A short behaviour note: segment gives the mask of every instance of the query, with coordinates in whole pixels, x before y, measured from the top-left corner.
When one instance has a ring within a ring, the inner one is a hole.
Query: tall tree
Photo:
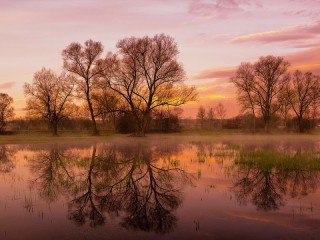
[[[320,94],[318,91],[314,93],[314,89],[318,88],[319,83],[317,80],[316,76],[309,72],[303,73],[297,70],[294,73],[290,79],[290,83],[289,87],[287,91],[288,98],[293,111],[297,117],[297,121],[298,127],[300,132],[305,132],[305,127],[304,120],[308,119],[308,114],[311,110],[312,104],[315,99],[319,98]]]
[[[72,113],[71,96],[74,86],[74,78],[63,73],[59,76],[55,74],[52,70],[44,68],[34,74],[33,83],[24,83],[24,94],[28,97],[27,102],[27,110],[31,116],[40,117],[48,121],[53,131],[53,135],[58,135],[58,123],[64,118],[68,116]]]
[[[288,81],[288,76],[286,73],[289,66],[289,62],[285,61],[283,57],[277,57],[269,55],[265,57],[260,57],[259,61],[254,64],[255,74],[255,81],[253,90],[256,97],[255,100],[258,107],[262,115],[264,122],[264,126],[265,132],[269,133],[269,129],[271,118],[279,109],[279,106],[276,102],[278,93],[286,86],[285,82]]]
[[[64,69],[74,74],[77,78],[77,89],[79,93],[79,97],[83,98],[87,102],[92,124],[93,135],[97,135],[98,131],[96,123],[95,114],[92,102],[92,90],[94,87],[95,77],[96,77],[103,72],[103,60],[101,59],[101,55],[103,51],[103,47],[100,42],[96,42],[92,40],[88,40],[82,45],[78,43],[73,42],[62,51]]]
[[[244,111],[248,109],[250,109],[252,113],[253,119],[253,132],[255,132],[256,124],[256,118],[254,96],[254,75],[255,77],[254,70],[254,66],[250,63],[241,63],[241,64],[238,69],[235,76],[231,78],[231,82],[234,83],[237,89],[237,96],[238,100]]]
[[[0,93],[0,132],[2,132],[3,131],[8,119],[14,116],[14,108],[12,107],[13,99],[12,97],[5,93]]]
[[[271,117],[279,110],[280,106],[277,102],[278,95],[285,86],[289,78],[287,72],[290,63],[286,61],[281,57],[270,56],[261,57],[255,64],[243,63],[240,65],[236,74],[231,80],[235,85],[238,91],[238,97],[239,101],[244,108],[251,108],[254,120],[254,126],[255,122],[256,108],[260,112],[264,121],[264,126],[265,132],[269,132]]]
[[[178,51],[177,45],[172,37],[161,34],[153,37],[145,37],[139,38],[133,37],[120,40],[117,45],[119,52],[119,56],[110,54],[106,62],[107,70],[104,75],[104,78],[107,82],[109,87],[119,94],[127,104],[136,121],[138,135],[144,135],[149,124],[151,113],[154,109],[163,106],[179,106],[195,99],[196,95],[195,88],[184,85],[185,74],[182,66],[177,60]]]

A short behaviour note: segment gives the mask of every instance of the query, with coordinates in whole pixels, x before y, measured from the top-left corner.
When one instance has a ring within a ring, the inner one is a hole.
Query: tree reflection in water
[[[292,197],[296,197],[307,194],[316,190],[319,183],[319,179],[320,161],[319,156],[312,152],[302,152],[298,150],[294,154],[282,153],[277,153],[265,151],[240,152],[239,159],[235,160],[238,167],[234,188],[238,202],[244,205],[247,201],[251,201],[258,209],[267,211],[272,210],[276,210],[285,204],[284,198],[288,193]]]
[[[49,203],[55,201],[61,193],[65,192],[69,188],[71,187],[74,182],[74,174],[72,168],[75,164],[74,162],[76,155],[71,151],[67,148],[61,146],[56,144],[50,146],[48,150],[42,150],[37,152],[34,156],[32,161],[30,161],[30,168],[35,177],[32,182],[32,185],[36,185],[39,190],[40,196]]]
[[[284,186],[278,173],[272,171],[272,169],[267,170],[263,169],[259,169],[259,166],[251,165],[247,166],[243,166],[238,170],[239,177],[235,183],[236,193],[236,197],[240,204],[244,204],[249,198],[256,207],[257,205],[257,209],[266,211],[271,210],[275,210],[284,204],[283,197],[285,190]]]
[[[38,153],[31,168],[38,175],[36,180],[41,188],[41,195],[53,200],[57,197],[58,193],[67,195],[72,198],[68,206],[68,218],[81,225],[88,223],[93,227],[104,224],[107,217],[106,213],[120,217],[122,226],[128,229],[137,229],[145,231],[153,231],[157,233],[166,233],[172,231],[176,225],[177,221],[174,211],[178,208],[182,201],[181,189],[189,179],[186,173],[178,167],[176,161],[171,161],[170,157],[179,151],[178,145],[164,146],[138,143],[134,146],[123,144],[119,145],[101,144],[92,144],[90,157],[72,156],[72,151],[67,152],[56,146],[45,152]]]
[[[0,148],[0,173],[7,173],[11,172],[14,168],[14,164],[11,158],[14,154],[16,151],[16,149],[15,148],[11,146],[1,145]]]

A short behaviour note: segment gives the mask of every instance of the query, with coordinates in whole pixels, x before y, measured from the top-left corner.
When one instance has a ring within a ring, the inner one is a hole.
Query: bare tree
[[[216,106],[215,111],[216,113],[218,118],[220,119],[220,126],[222,129],[223,123],[223,121],[226,115],[226,110],[223,104],[221,102]]]
[[[254,126],[255,124],[255,108],[257,108],[263,117],[265,132],[269,132],[269,127],[272,116],[281,108],[277,102],[277,97],[279,93],[286,85],[286,81],[288,81],[288,74],[286,74],[289,63],[282,58],[269,55],[270,56],[262,57],[254,64],[246,63],[241,64],[237,72],[235,77],[233,77],[231,81],[236,85],[238,92],[238,98],[241,104],[245,108],[251,108],[254,119]]]
[[[237,89],[238,96],[237,97],[239,102],[243,109],[241,110],[245,111],[248,109],[250,109],[252,113],[253,119],[253,132],[255,132],[256,124],[255,102],[254,101],[254,77],[255,75],[254,70],[254,66],[250,63],[241,63],[241,64],[238,69],[235,76],[231,78],[231,82],[234,83]]]
[[[205,119],[206,117],[206,113],[205,108],[201,105],[198,109],[197,118],[200,122],[201,128],[203,128]]]
[[[308,119],[308,113],[311,112],[311,106],[315,99],[319,98],[320,94],[319,91],[313,91],[318,88],[319,83],[317,80],[316,76],[309,72],[303,73],[297,70],[294,73],[290,79],[290,86],[287,91],[288,98],[291,106],[297,118],[298,127],[300,132],[304,132],[305,128],[304,120]]]
[[[253,92],[254,90],[256,104],[261,112],[264,122],[265,132],[269,133],[269,129],[271,118],[279,109],[279,105],[276,102],[278,93],[286,86],[285,82],[288,81],[288,76],[286,73],[289,66],[289,62],[285,61],[282,57],[277,57],[269,55],[265,57],[260,57],[259,61],[254,64],[255,74],[255,82]]]
[[[14,116],[14,108],[12,107],[13,99],[12,97],[5,93],[0,93],[0,131],[1,133],[4,129],[4,128],[6,125],[7,120]]]
[[[184,85],[185,74],[182,66],[177,60],[178,50],[173,38],[162,34],[151,37],[145,37],[139,38],[133,37],[120,40],[117,45],[119,52],[119,56],[110,54],[106,62],[107,70],[104,75],[104,78],[107,82],[109,87],[119,94],[127,104],[130,111],[136,120],[137,130],[137,135],[144,135],[149,124],[151,113],[154,109],[163,106],[179,106],[196,99],[196,95],[195,88]]]
[[[92,40],[89,40],[84,43],[83,47],[81,44],[73,42],[62,51],[63,60],[64,64],[64,69],[76,75],[77,77],[77,89],[79,93],[79,97],[83,98],[87,102],[91,120],[92,122],[92,126],[93,134],[97,136],[98,132],[96,122],[95,115],[92,103],[92,90],[94,87],[94,80],[97,76],[103,72],[103,60],[100,58],[103,51],[103,47],[100,42],[96,42]]]
[[[32,84],[26,83],[24,85],[24,94],[28,97],[26,110],[27,109],[30,115],[48,120],[51,127],[53,131],[53,135],[57,135],[58,131],[58,124],[60,120],[68,116],[72,113],[71,104],[71,94],[73,90],[74,86],[74,78],[63,73],[58,77],[52,70],[43,68],[43,69],[35,73]]]

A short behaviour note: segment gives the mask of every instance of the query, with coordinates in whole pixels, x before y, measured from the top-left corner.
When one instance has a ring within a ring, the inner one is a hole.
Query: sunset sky
[[[235,90],[229,81],[237,66],[244,61],[255,61],[261,56],[272,54],[284,57],[291,62],[291,69],[309,70],[320,75],[320,0],[153,0],[8,0],[0,0],[0,92],[5,92],[13,97],[17,116],[24,116],[24,103],[23,86],[24,82],[31,82],[34,73],[44,67],[51,68],[58,72],[62,67],[61,51],[72,42],[82,43],[86,40],[91,39],[102,42],[106,52],[115,50],[116,42],[122,38],[134,36],[139,37],[147,35],[152,36],[158,33],[164,33],[172,36],[176,40],[180,52],[179,60],[184,66],[187,76],[187,83],[198,86],[199,101],[185,107],[184,115],[194,117],[199,105],[208,106],[214,106],[221,101],[227,108],[229,117],[239,113],[235,98]]]

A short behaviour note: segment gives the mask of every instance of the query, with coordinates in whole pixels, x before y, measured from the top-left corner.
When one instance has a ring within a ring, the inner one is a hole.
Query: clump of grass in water
[[[294,154],[290,154],[286,152],[281,152],[266,150],[243,150],[235,160],[236,164],[248,166],[257,166],[261,169],[265,169],[266,170],[274,168],[290,170],[302,169],[315,170],[320,170],[320,158],[318,153],[313,151],[308,151],[302,152],[298,150]]]

